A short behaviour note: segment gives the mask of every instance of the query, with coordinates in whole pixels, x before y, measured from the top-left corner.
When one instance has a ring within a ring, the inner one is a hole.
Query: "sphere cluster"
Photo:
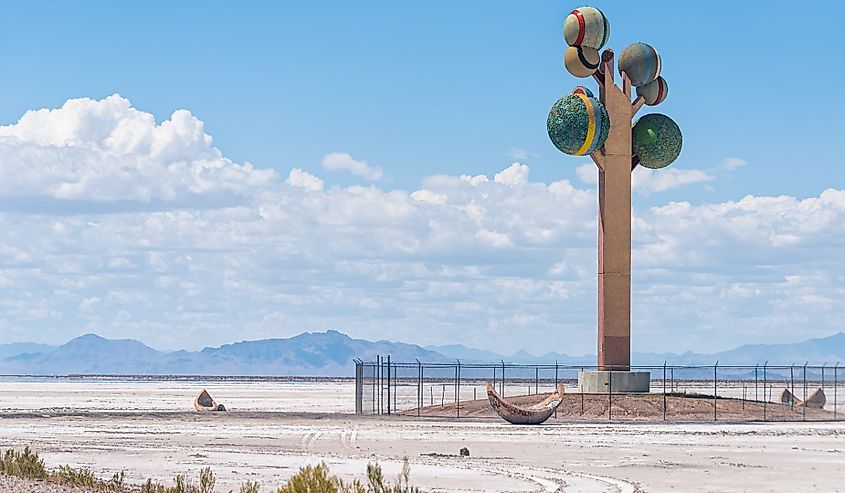
[[[564,64],[567,70],[574,76],[583,78],[589,77],[598,70],[600,61],[599,51],[606,43],[610,34],[610,26],[606,17],[599,9],[592,7],[581,7],[574,10],[566,17],[563,28],[564,38],[568,46],[564,56]]]
[[[608,137],[611,124],[607,110],[588,88],[578,85],[571,94],[560,99],[550,109],[547,120],[547,130],[552,143],[563,153],[577,156],[590,154],[603,147]],[[569,13],[564,21],[563,33],[567,46],[564,56],[564,64],[568,72],[576,77],[586,78],[594,75],[601,65],[600,50],[606,45],[610,34],[610,26],[607,18],[599,9],[592,7],[580,7]],[[654,169],[663,168],[675,161],[681,152],[682,136],[678,125],[668,116],[661,114],[648,114],[639,119],[632,127],[632,154],[643,167]],[[618,59],[618,70],[636,89],[637,98],[646,105],[653,106],[661,103],[666,99],[669,89],[667,82],[661,75],[662,59],[656,49],[645,43],[634,43],[624,49]]]
[[[547,119],[547,130],[552,143],[563,153],[577,156],[589,154],[603,146],[609,133],[610,123],[606,109],[602,103],[590,95],[588,90],[578,87],[574,93],[560,99],[552,106]]]

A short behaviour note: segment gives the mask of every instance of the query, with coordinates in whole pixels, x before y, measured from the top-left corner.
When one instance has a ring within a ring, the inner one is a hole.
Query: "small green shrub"
[[[296,474],[289,479],[286,485],[278,490],[277,493],[339,493],[339,480],[334,476],[330,476],[328,472],[328,468],[324,462],[316,466],[310,465],[300,469]]]
[[[213,472],[210,468],[205,468],[200,471],[199,478],[199,486],[195,485],[182,474],[175,476],[173,486],[166,486],[149,479],[141,485],[140,493],[213,493],[216,482],[216,478]]]
[[[83,468],[75,469],[66,464],[58,468],[52,475],[52,479],[58,483],[91,488],[101,486],[100,483],[94,475],[92,471]]]
[[[150,479],[147,479],[147,481],[141,485],[141,493],[166,493],[166,487],[160,483],[154,482]]]
[[[44,461],[40,458],[38,454],[31,451],[27,445],[21,453],[11,448],[5,452],[0,460],[0,472],[10,476],[14,476],[38,479],[47,479],[48,473],[44,465]]]
[[[260,486],[258,482],[246,481],[248,482],[243,483],[240,488],[239,493],[259,493]]]
[[[398,478],[398,482],[394,485],[385,482],[381,467],[377,464],[368,464],[367,469],[368,488],[366,489],[366,493],[420,493],[419,488],[410,486],[410,466],[408,458],[404,456],[402,470]]]
[[[381,467],[377,464],[368,464],[366,472],[367,485],[358,480],[346,483],[336,476],[330,474],[328,466],[324,463],[314,466],[307,466],[300,469],[277,493],[420,493],[419,489],[410,485],[410,464],[405,456],[403,467],[396,484],[391,484],[385,480]],[[109,481],[100,481],[91,470],[83,468],[77,469],[64,465],[52,472],[46,470],[43,459],[26,447],[23,451],[7,450],[0,458],[0,473],[12,476],[40,479],[46,479],[53,482],[89,488],[99,491],[127,492],[139,490],[125,486],[125,472],[115,473]],[[211,468],[205,468],[200,471],[197,486],[183,474],[175,476],[173,486],[166,486],[151,479],[140,485],[140,493],[213,493],[216,485],[216,478]],[[240,488],[240,493],[259,493],[260,486],[257,482],[247,481]]]
[[[126,472],[122,471],[114,474],[111,479],[106,485],[109,490],[119,492],[125,490],[125,484],[124,482],[125,478],[125,473]]]
[[[206,467],[200,471],[199,478],[199,486],[198,493],[213,493],[216,482],[215,476],[210,467]]]
[[[350,483],[345,483],[336,476],[330,475],[328,467],[325,463],[314,466],[308,466],[301,468],[297,474],[290,478],[285,486],[277,491],[277,493],[419,493],[420,489],[410,486],[409,482],[410,474],[410,466],[407,457],[405,457],[402,471],[395,485],[385,481],[381,466],[377,464],[368,464],[366,472],[367,476],[367,483],[366,488],[358,479]]]

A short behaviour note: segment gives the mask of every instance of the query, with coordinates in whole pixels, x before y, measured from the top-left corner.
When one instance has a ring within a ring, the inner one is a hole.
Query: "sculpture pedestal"
[[[585,371],[579,372],[578,383],[579,392],[584,393],[600,394],[617,393],[648,393],[650,390],[650,373],[641,371]]]

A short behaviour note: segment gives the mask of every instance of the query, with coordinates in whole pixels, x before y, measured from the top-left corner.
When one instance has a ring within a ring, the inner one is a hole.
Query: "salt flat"
[[[509,491],[513,492],[756,491],[842,491],[839,468],[845,459],[845,423],[668,424],[660,423],[560,423],[522,428],[494,420],[441,420],[406,417],[358,417],[346,413],[352,409],[352,384],[348,382],[203,382],[189,381],[117,382],[5,380],[0,380],[0,448],[31,446],[45,457],[49,466],[64,464],[89,467],[105,476],[124,468],[131,483],[150,477],[164,480],[182,472],[194,473],[209,464],[219,476],[219,491],[227,491],[248,479],[278,486],[300,466],[323,461],[344,477],[362,474],[367,462],[380,461],[389,477],[399,473],[403,455],[412,461],[412,481],[429,491],[474,492]],[[191,403],[200,383],[234,412],[210,415],[191,412]],[[469,459],[455,456],[464,445],[472,451]]]

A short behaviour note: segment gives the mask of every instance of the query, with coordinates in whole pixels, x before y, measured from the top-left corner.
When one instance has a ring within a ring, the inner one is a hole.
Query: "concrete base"
[[[585,371],[579,373],[578,384],[579,392],[584,393],[606,394],[612,391],[612,393],[647,393],[650,389],[650,373],[638,371]],[[612,389],[610,387],[612,382]]]

